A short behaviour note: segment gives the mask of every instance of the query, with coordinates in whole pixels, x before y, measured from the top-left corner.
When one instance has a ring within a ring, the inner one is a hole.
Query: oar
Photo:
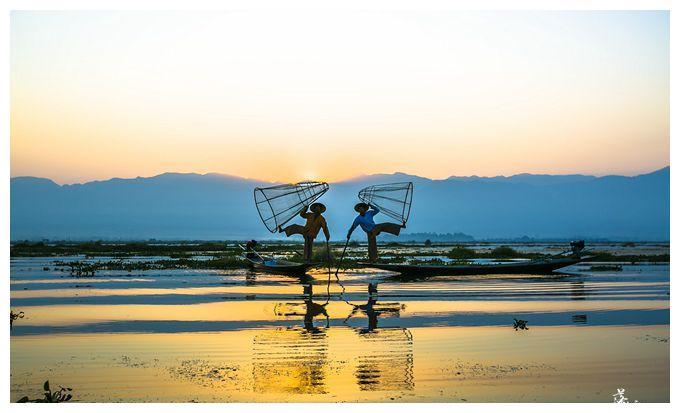
[[[350,240],[348,238],[347,240],[343,248],[343,249],[340,260],[338,263],[336,270],[335,277],[338,284],[341,288],[342,290],[341,295],[341,299],[346,303],[350,305],[352,305],[348,300],[344,298],[345,288],[343,284],[341,282],[338,276],[338,273],[344,259],[346,251],[347,248]]]
[[[327,254],[328,268],[328,272],[327,293],[327,299],[326,303],[330,302],[330,293],[331,273],[332,273],[331,264],[330,251],[329,242],[327,238],[326,243]]]
[[[255,254],[264,261],[265,260],[263,256],[258,253],[258,252],[253,249],[252,249],[249,251],[248,252],[247,248],[240,244],[238,244],[243,250],[245,253],[250,252],[253,252]]]
[[[344,259],[345,254],[350,240],[348,238],[344,246],[341,256],[340,260],[337,266],[335,276],[339,283],[338,273]]]

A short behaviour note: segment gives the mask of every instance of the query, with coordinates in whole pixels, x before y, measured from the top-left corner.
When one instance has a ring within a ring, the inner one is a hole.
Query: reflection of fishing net
[[[381,317],[400,317],[400,312],[406,308],[407,305],[396,302],[375,302],[371,307],[369,311],[372,311],[376,313]],[[362,310],[367,311],[365,308]]]
[[[407,223],[409,216],[412,202],[413,186],[412,182],[406,182],[402,183],[393,183],[370,186],[361,190],[358,195],[360,200],[370,205],[375,206],[384,214],[393,220],[400,224]]]
[[[254,193],[255,204],[262,220],[269,231],[273,233],[277,231],[278,227],[283,225],[296,216],[302,209],[307,207],[313,203],[327,191],[329,187],[327,183],[310,181],[306,181],[295,184],[287,184],[264,188],[255,188]]]
[[[367,341],[364,354],[358,358],[355,375],[357,383],[362,391],[377,391],[410,390],[414,389],[413,374],[413,339],[409,330],[400,328],[392,329],[379,329],[366,334],[362,334],[361,338]]]
[[[327,337],[324,330],[314,334],[298,328],[278,328],[273,330],[264,331],[255,337],[253,343],[253,369],[254,391],[260,393],[326,394],[325,384],[327,369],[327,358],[328,346]]]
[[[285,303],[277,303],[274,307],[274,314],[280,317],[303,316],[307,314],[307,306],[305,302],[299,303],[295,303],[287,302]]]

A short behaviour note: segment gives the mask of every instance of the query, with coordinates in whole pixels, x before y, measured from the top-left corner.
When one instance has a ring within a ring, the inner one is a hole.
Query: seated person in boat
[[[376,238],[380,233],[385,232],[395,235],[399,235],[401,229],[405,227],[405,223],[401,225],[387,222],[378,224],[374,223],[374,216],[381,211],[376,207],[362,202],[355,205],[354,210],[360,214],[355,219],[347,234],[347,239],[349,240],[354,229],[359,225],[367,233],[368,245],[369,261],[373,262],[377,260],[378,256],[377,246],[377,242]]]
[[[288,237],[294,234],[299,234],[304,236],[304,250],[303,254],[306,261],[310,263],[312,256],[312,250],[313,242],[322,228],[327,241],[331,238],[326,221],[322,214],[326,211],[325,205],[321,203],[314,203],[308,209],[312,212],[307,212],[307,207],[303,208],[299,215],[307,221],[304,226],[296,224],[290,225],[284,228],[279,227],[279,232],[285,232],[286,236]]]
[[[257,245],[257,241],[253,240],[251,240],[246,243],[245,248],[245,254],[246,258],[253,260],[255,260],[259,258],[257,252],[256,254],[255,248]]]

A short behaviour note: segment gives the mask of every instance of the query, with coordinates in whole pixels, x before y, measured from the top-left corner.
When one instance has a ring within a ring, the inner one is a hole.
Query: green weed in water
[[[18,400],[17,403],[57,403],[66,402],[72,399],[71,388],[66,388],[59,386],[59,390],[53,392],[51,391],[49,381],[46,381],[43,386],[44,393],[44,397],[41,399],[30,399],[27,395]]]

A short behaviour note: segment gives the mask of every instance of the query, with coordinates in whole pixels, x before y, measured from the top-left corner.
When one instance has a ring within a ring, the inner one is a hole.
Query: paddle
[[[341,256],[340,260],[337,266],[335,276],[339,283],[338,273],[344,259],[345,254],[350,240],[348,238],[344,246]],[[343,289],[344,291],[344,286]]]
[[[327,258],[328,266],[328,272],[327,293],[327,304],[330,300],[330,292],[331,272],[332,272],[331,265],[331,259],[329,243],[328,239],[326,239]]]

